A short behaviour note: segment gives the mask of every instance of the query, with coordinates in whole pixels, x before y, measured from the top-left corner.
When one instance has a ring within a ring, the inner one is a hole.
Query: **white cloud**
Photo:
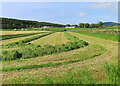
[[[77,16],[82,18],[83,17],[87,15],[87,13],[85,12],[81,12],[77,14]]]
[[[119,7],[117,5],[119,4],[115,2],[98,2],[94,4],[93,4],[87,7],[98,9],[99,7],[99,9],[104,8],[112,8],[110,7],[114,8]]]

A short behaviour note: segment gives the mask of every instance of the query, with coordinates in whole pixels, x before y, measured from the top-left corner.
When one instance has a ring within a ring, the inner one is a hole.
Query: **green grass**
[[[30,74],[24,73],[20,75],[16,76],[16,78],[11,78],[11,81],[8,81],[9,83],[14,84],[21,84],[19,83],[28,84],[26,83],[33,84],[51,84],[55,85],[60,84],[81,84],[82,86],[86,85],[84,86],[88,86],[88,84],[94,84],[90,86],[96,86],[98,84],[102,84],[99,86],[109,86],[118,85],[118,66],[116,65],[111,65],[113,64],[109,65],[108,62],[106,65],[105,63],[105,67],[104,69],[106,72],[106,80],[104,81],[100,81],[100,82],[95,80],[91,74],[92,73],[90,69],[81,69],[79,66],[77,69],[64,71],[63,73],[57,72],[54,74],[49,75],[45,74],[43,75],[39,73],[34,73]],[[6,83],[5,81],[2,83]]]
[[[98,37],[98,38],[107,39],[107,40],[118,41],[120,42],[120,39],[118,39],[118,34],[106,34],[106,33],[99,33],[99,32],[94,32],[94,33],[93,32],[76,32],[76,33],[80,33],[80,34],[88,35],[88,36]],[[74,31],[75,32],[75,31]]]
[[[110,63],[106,63],[104,66],[104,68],[106,75],[105,73],[106,77],[106,81],[103,81],[97,83],[99,84],[119,84],[119,79],[120,71],[118,69],[120,66],[118,68],[118,65],[114,65]]]
[[[60,86],[63,84],[67,84],[65,85],[63,86],[66,86],[68,84],[92,84],[94,83],[94,80],[87,69],[85,70],[81,69],[83,70],[77,69],[78,70],[73,70],[65,71],[64,73],[60,74],[61,73],[57,74],[57,73],[53,76],[52,74],[51,76],[45,75],[39,74],[41,73],[35,74],[33,73],[32,75],[35,75],[31,77],[31,75],[32,74],[27,74],[26,76],[26,73],[16,76],[17,77],[13,79],[12,77],[10,81],[7,81],[11,84],[22,84],[20,83],[24,84],[28,84],[26,83],[33,84],[46,84],[51,86],[55,85],[53,86],[59,86],[60,83]],[[7,83],[8,82],[3,82],[3,83]],[[73,86],[75,85],[71,85]]]

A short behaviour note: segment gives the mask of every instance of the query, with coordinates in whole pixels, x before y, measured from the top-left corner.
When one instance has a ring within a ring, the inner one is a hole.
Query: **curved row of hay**
[[[1,36],[3,41],[4,40],[15,38],[24,37],[33,35],[42,33],[46,33],[44,32],[39,32],[37,33],[32,33],[20,34],[7,35],[3,35]]]
[[[3,56],[2,60],[13,60],[22,58],[26,59],[27,58],[32,58],[40,56],[47,55],[55,53],[64,52],[76,49],[81,48],[88,45],[88,43],[82,40],[78,40],[80,39],[67,33],[65,33],[65,35],[68,39],[69,40],[71,41],[66,43],[67,44],[62,44],[54,46],[50,45],[46,45],[43,47],[42,47],[39,45],[30,44],[27,46],[18,50],[9,51],[5,51],[3,52]],[[34,38],[30,40],[29,39],[23,40],[20,42],[22,44],[19,44],[19,42],[17,42],[11,45],[20,45],[21,45],[30,41],[34,39],[35,40]]]
[[[8,44],[2,45],[2,48],[12,48],[16,47],[29,45],[31,43],[28,43],[29,42],[40,38],[51,34],[55,32],[49,32],[51,33],[42,34],[44,35],[39,35],[28,38],[26,38],[22,40],[15,42],[10,43]],[[28,44],[26,44],[27,42]]]

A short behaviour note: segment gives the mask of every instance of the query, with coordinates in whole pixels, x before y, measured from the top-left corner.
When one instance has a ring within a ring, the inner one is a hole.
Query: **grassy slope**
[[[54,45],[58,45],[64,43],[66,43],[68,41],[66,37],[65,37],[63,32],[57,32],[52,34],[37,40],[36,40],[29,43],[37,44],[41,44],[39,45],[43,46],[47,44]]]

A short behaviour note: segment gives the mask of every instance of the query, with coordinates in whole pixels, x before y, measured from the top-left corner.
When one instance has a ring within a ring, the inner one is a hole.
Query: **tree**
[[[78,27],[78,25],[74,24],[76,25],[71,25],[77,27]]]
[[[82,22],[81,24],[80,22],[79,27],[84,28],[84,24]]]
[[[66,26],[72,26],[70,24],[66,24]]]
[[[86,23],[84,25],[85,28],[89,28],[90,26],[90,24]]]
[[[99,24],[95,24],[95,28],[98,28],[99,26]]]
[[[75,27],[77,27],[79,26],[75,24]]]
[[[95,28],[95,24],[91,24],[91,27],[94,28]]]
[[[103,26],[103,22],[100,21],[98,24],[100,28],[101,27]]]

